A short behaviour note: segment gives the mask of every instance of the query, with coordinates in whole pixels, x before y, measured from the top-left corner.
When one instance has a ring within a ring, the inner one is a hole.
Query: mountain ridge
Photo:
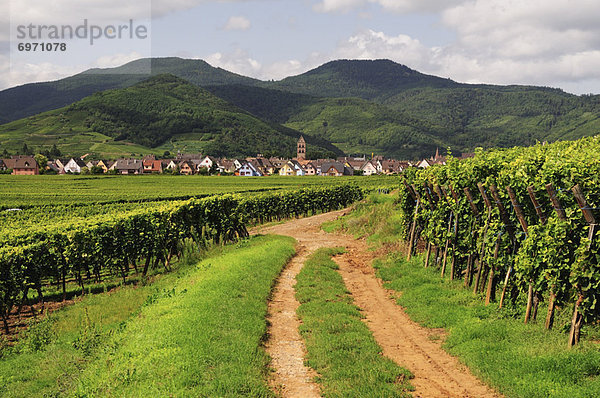
[[[137,60],[116,68],[91,70],[55,82],[32,84],[0,92],[0,123],[25,114],[37,114],[54,107],[67,105],[107,88],[112,89],[129,87],[150,76],[141,74],[149,60],[153,75],[169,72],[197,86],[204,87],[216,95],[270,124],[284,126],[320,140],[323,145],[328,139],[348,153],[375,153],[409,159],[430,155],[433,149],[451,147],[455,153],[472,150],[477,147],[526,145],[545,140],[573,139],[600,133],[600,96],[576,96],[555,88],[513,85],[465,84],[448,79],[425,74],[389,60],[341,60],[331,61],[304,73],[277,81],[262,81],[212,67],[204,61],[169,57]],[[4,141],[0,135],[0,149]]]
[[[290,155],[294,153],[300,132],[259,119],[249,113],[201,88],[173,75],[161,74],[126,88],[107,90],[96,93],[70,105],[0,126],[0,138],[12,138],[13,148],[18,148],[19,136],[27,136],[30,142],[48,147],[55,144],[67,148],[69,143],[76,143],[80,147],[66,150],[85,152],[93,152],[97,145],[123,145],[126,152],[128,143],[136,146],[131,150],[158,153],[187,149],[210,154],[214,156],[253,156],[258,153]],[[326,141],[307,137],[314,153],[339,155],[340,151]],[[79,136],[99,141],[87,146],[78,140]]]

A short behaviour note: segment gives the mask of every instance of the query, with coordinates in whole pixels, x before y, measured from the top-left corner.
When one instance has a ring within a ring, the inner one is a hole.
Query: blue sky
[[[0,8],[0,69],[0,89],[30,82],[59,79],[92,67],[117,66],[136,58],[174,56],[204,59],[213,65],[260,79],[277,79],[304,72],[330,60],[343,58],[362,59],[387,58],[420,71],[464,82],[500,84],[527,84],[557,87],[577,94],[600,93],[600,10],[596,0],[265,0],[88,0],[7,0]],[[100,26],[125,22],[131,19],[150,28],[150,36],[144,40],[98,40],[94,46],[81,39],[67,40],[68,50],[64,53],[18,52],[19,40],[15,37],[16,26],[25,24],[80,24],[84,18]]]

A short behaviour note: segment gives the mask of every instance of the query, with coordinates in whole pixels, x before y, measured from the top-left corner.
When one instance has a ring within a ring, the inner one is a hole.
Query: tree
[[[48,161],[47,157],[41,154],[36,154],[34,157],[35,160],[38,166],[40,174],[44,174]]]
[[[205,167],[200,167],[198,171],[198,174],[201,175],[205,176],[209,174],[209,169]]]
[[[21,151],[23,155],[32,155],[33,153],[27,145],[28,144],[24,143],[22,148]]]
[[[63,155],[62,154],[61,152],[57,147],[54,143],[51,149],[48,154],[49,154],[50,157],[54,159],[59,158]]]
[[[98,175],[98,174],[102,174],[104,173],[104,169],[102,167],[95,165],[96,166],[92,166],[90,170],[91,174]]]

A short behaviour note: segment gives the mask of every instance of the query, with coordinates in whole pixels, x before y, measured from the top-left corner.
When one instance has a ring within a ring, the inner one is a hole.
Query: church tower
[[[306,143],[303,137],[304,136],[301,136],[297,144],[297,159],[298,161],[305,160],[306,158]]]

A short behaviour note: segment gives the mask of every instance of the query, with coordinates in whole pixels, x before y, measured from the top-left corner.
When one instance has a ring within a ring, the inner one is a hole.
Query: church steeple
[[[305,160],[306,158],[306,143],[303,137],[304,136],[301,136],[297,144],[297,160]]]

